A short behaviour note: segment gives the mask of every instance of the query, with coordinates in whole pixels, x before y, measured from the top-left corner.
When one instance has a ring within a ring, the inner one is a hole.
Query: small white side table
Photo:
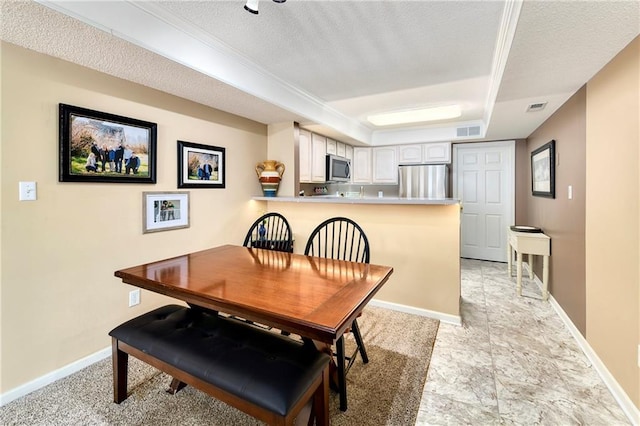
[[[532,259],[534,254],[543,256],[543,283],[542,296],[543,300],[548,300],[548,284],[549,266],[550,246],[551,238],[543,233],[516,232],[508,228],[508,242],[507,246],[508,252],[508,270],[511,277],[512,275],[512,262],[513,252],[515,251],[517,255],[517,295],[522,296],[522,258],[523,254],[528,254],[529,278],[533,279]]]

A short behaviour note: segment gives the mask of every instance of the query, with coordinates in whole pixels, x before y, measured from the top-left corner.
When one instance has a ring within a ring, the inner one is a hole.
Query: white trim
[[[454,325],[462,325],[461,317],[430,310],[389,302],[373,299],[368,303],[372,306],[380,307],[396,311],[427,317],[440,320],[442,322]]]
[[[499,89],[503,80],[503,77],[513,40],[514,40],[517,26],[523,2],[523,0],[507,0],[505,4],[502,17],[492,63],[492,67],[483,118],[486,128],[490,127],[489,126]]]
[[[58,380],[68,376],[94,363],[111,356],[112,348],[110,346],[86,357],[73,362],[61,368],[46,374],[29,382],[0,395],[0,407],[4,406],[12,401],[28,394]]]
[[[549,294],[549,302],[574,338],[585,355],[589,360],[627,417],[634,426],[640,425],[640,411],[607,368],[587,341],[576,327],[569,317],[551,294]],[[534,274],[534,282],[542,289],[542,283],[538,276]]]

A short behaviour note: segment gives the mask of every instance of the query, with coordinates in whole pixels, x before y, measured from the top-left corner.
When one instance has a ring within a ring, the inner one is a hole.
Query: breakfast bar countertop
[[[451,198],[441,199],[413,198],[387,197],[353,197],[330,195],[316,195],[312,196],[301,196],[297,197],[287,196],[282,196],[270,197],[258,196],[252,197],[253,200],[283,202],[310,203],[319,203],[326,204],[330,203],[339,204],[363,204],[406,205],[453,205],[461,203],[458,199]]]

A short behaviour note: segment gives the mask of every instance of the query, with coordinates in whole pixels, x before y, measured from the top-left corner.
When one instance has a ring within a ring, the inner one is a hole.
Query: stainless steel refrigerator
[[[449,196],[448,180],[449,181],[448,165],[444,164],[435,164],[431,165],[405,165],[399,166],[399,197],[404,198],[414,198],[443,199]]]

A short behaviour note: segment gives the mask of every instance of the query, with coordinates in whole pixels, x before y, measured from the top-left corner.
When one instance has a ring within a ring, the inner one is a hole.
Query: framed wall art
[[[178,188],[225,188],[225,148],[182,141],[178,141]]]
[[[59,103],[59,182],[99,182],[122,183],[156,183],[156,156],[157,124],[135,119]]]
[[[177,229],[185,228],[189,228],[189,192],[143,192],[143,233],[147,233]]]
[[[532,190],[532,195],[551,198],[555,198],[555,139],[536,149],[531,154],[531,168]]]

